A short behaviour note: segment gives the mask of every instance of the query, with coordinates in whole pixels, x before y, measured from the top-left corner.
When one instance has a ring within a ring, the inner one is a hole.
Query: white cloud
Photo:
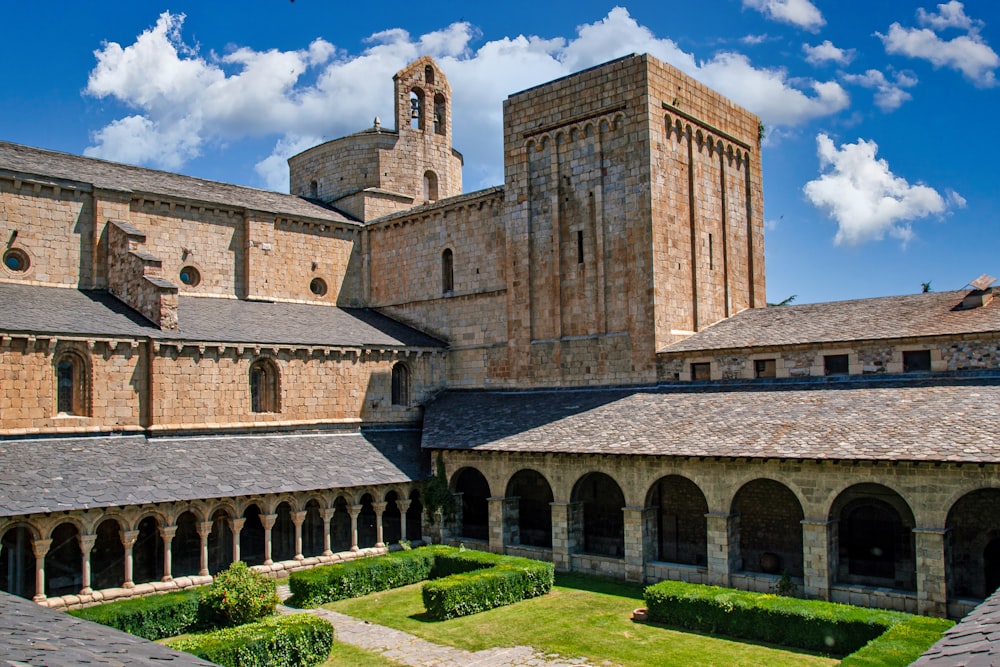
[[[856,245],[883,239],[886,233],[906,243],[913,237],[911,221],[931,215],[942,215],[951,206],[964,206],[964,200],[956,193],[949,193],[947,202],[934,188],[920,184],[912,185],[904,179],[893,174],[885,160],[876,158],[878,147],[875,142],[861,139],[852,144],[842,144],[838,149],[827,134],[818,134],[817,139],[821,175],[804,186],[803,190],[808,200],[838,223],[835,243],[839,245]]]
[[[743,0],[743,7],[756,10],[773,20],[794,25],[808,31],[815,32],[826,23],[819,9],[808,0]]]
[[[509,94],[626,54],[647,52],[671,64],[761,116],[768,128],[791,126],[840,111],[850,103],[846,91],[835,81],[793,80],[783,68],[756,68],[744,54],[723,51],[701,62],[670,39],[658,37],[634,20],[624,8],[616,7],[598,21],[577,27],[576,36],[547,38],[520,35],[488,41],[473,49],[478,32],[468,23],[456,23],[418,37],[398,28],[370,35],[361,54],[348,54],[319,38],[301,51],[257,50],[240,45],[223,55],[204,56],[181,39],[184,15],[165,13],[129,46],[106,42],[95,54],[97,59],[85,92],[93,97],[117,99],[133,112],[94,132],[88,154],[111,159],[176,169],[212,146],[248,137],[275,137],[273,153],[256,166],[257,175],[272,189],[288,189],[284,159],[307,146],[369,127],[376,114],[388,128],[394,127],[392,74],[425,53],[438,60],[453,88],[454,144],[467,158],[464,180],[467,190],[502,183],[502,102]]]
[[[925,28],[907,28],[896,22],[890,25],[888,34],[874,33],[882,40],[886,53],[927,60],[936,67],[945,67],[957,70],[977,86],[990,87],[996,84],[995,71],[1000,65],[1000,57],[979,34],[983,21],[974,20],[965,15],[962,3],[954,1],[938,5],[939,14],[929,13],[922,9],[918,9],[918,19]],[[965,29],[967,33],[945,40],[936,33],[949,28]]]
[[[739,41],[744,44],[754,46],[774,39],[765,33],[764,34],[754,35],[752,34],[741,37]]]
[[[884,112],[890,112],[899,108],[905,102],[913,98],[905,89],[915,86],[918,82],[917,78],[911,73],[905,72],[897,72],[891,82],[880,70],[870,69],[863,74],[843,74],[844,82],[855,84],[875,90],[874,102]]]
[[[855,55],[855,49],[842,49],[837,47],[829,40],[825,40],[820,44],[813,46],[807,44],[803,44],[803,50],[806,54],[806,59],[810,64],[817,65],[822,65],[830,62],[842,65],[849,64],[853,59]]]

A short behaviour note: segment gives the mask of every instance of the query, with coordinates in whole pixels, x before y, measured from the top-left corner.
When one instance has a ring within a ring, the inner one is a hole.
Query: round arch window
[[[312,293],[317,296],[324,296],[327,292],[327,285],[325,281],[321,278],[313,278],[309,284],[309,288]]]
[[[29,267],[30,263],[29,257],[24,251],[19,248],[11,248],[6,251],[3,256],[3,264],[9,271],[21,273],[26,271]]]
[[[201,279],[199,271],[194,266],[186,266],[181,269],[179,276],[181,282],[187,286],[194,287],[198,285]]]

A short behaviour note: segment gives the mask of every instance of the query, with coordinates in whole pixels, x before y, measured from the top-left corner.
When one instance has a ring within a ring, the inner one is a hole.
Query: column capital
[[[405,499],[396,501],[397,507],[400,511],[400,512],[405,514],[409,509],[413,501],[409,499]]]
[[[202,521],[196,523],[196,529],[199,536],[203,538],[207,537],[211,532],[213,524],[213,521]]]
[[[333,508],[326,508],[321,510],[322,515],[325,522],[328,523],[333,519],[336,510]]]
[[[131,549],[135,543],[139,535],[139,530],[127,530],[121,532],[121,537],[123,546],[127,549]]]
[[[96,543],[97,538],[97,534],[80,534],[78,537],[79,544],[82,552],[89,553],[93,548]]]
[[[356,519],[360,514],[363,509],[363,505],[351,505],[348,510],[350,515],[352,519]]]
[[[297,527],[301,526],[304,523],[307,513],[306,511],[297,511],[291,513],[291,519],[294,525]]]
[[[269,530],[272,528],[277,518],[277,514],[261,514],[260,517],[261,522],[264,529]]]
[[[387,506],[387,502],[373,502],[372,504],[373,508],[376,512],[380,514],[384,512]]]
[[[177,529],[177,525],[171,526],[165,526],[160,528],[159,531],[161,538],[165,541],[171,541],[175,537]]]
[[[235,534],[241,531],[246,521],[246,518],[234,518],[230,520],[230,525],[231,529]]]
[[[32,546],[33,552],[36,559],[44,558],[48,552],[52,544],[52,539],[40,539],[33,541]]]

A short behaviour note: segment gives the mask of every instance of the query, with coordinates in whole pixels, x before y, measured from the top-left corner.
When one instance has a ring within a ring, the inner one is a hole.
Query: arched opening
[[[310,198],[314,199],[318,199],[319,189],[319,185],[317,180],[310,180]]]
[[[551,505],[553,498],[551,487],[545,477],[535,470],[525,469],[517,472],[509,481],[505,494],[507,498],[518,497],[518,543],[522,545],[551,548],[552,544],[552,516]]]
[[[1000,584],[1000,563],[997,558],[1000,545],[1000,489],[978,489],[962,496],[950,509],[946,522],[950,541],[948,582],[949,586],[949,597],[958,598],[984,599],[994,592]]]
[[[894,491],[878,484],[865,483],[853,486],[842,492],[834,502],[831,511],[831,519],[838,521],[839,545],[837,580],[844,583],[887,587],[905,590],[915,590],[914,523],[912,512],[904,500]]]
[[[406,514],[406,539],[410,541],[418,541],[422,540],[422,528],[423,506],[420,499],[420,494],[418,490],[412,490],[409,497],[410,504]]]
[[[291,516],[291,505],[287,502],[281,502],[276,509],[276,518],[271,531],[271,559],[276,562],[295,559],[295,528]]]
[[[7,531],[0,540],[0,589],[14,595],[29,599],[35,595],[35,574],[36,564],[32,544],[32,537],[30,532],[26,527],[18,526]]]
[[[339,496],[334,503],[334,513],[331,519],[331,548],[334,553],[339,552],[350,551],[352,544],[352,534],[353,530],[351,520],[348,503],[343,496]]]
[[[133,547],[133,582],[137,584],[154,581],[159,581],[163,578],[164,550],[163,540],[160,531],[160,524],[154,516],[147,516],[141,520],[138,526],[138,535]],[[176,538],[172,545],[176,546]]]
[[[256,505],[251,505],[243,512],[244,524],[240,533],[240,559],[250,565],[259,565],[264,563],[264,551],[265,538],[263,525],[261,519],[261,509]]]
[[[90,385],[88,367],[85,359],[75,351],[65,351],[58,356],[55,363],[56,375],[57,413],[81,416],[89,416],[89,389]]]
[[[708,506],[706,498],[699,487],[689,479],[676,475],[670,475],[661,478],[655,482],[649,491],[647,505],[656,509],[656,527],[657,559],[661,561],[702,566],[707,564],[707,520]]]
[[[280,412],[280,389],[278,369],[271,359],[258,359],[251,365],[249,377],[251,400],[251,410],[255,413],[275,413]]]
[[[435,82],[435,71],[431,65],[426,65],[424,69],[424,79],[427,84],[433,85]]]
[[[358,544],[359,548],[367,548],[374,547],[377,542],[377,519],[375,510],[373,506],[374,499],[371,494],[365,493],[361,500],[361,508],[358,518]]]
[[[306,557],[322,555],[324,548],[324,522],[320,505],[317,500],[312,499],[306,503],[306,514],[302,526],[302,554]]]
[[[457,473],[453,479],[454,492],[461,494],[461,536],[469,539],[480,540],[488,540],[489,531],[489,517],[487,500],[491,495],[487,480],[479,471],[473,468],[464,468]]]
[[[410,402],[409,375],[409,368],[403,362],[398,362],[392,366],[391,375],[391,401],[392,405],[403,406],[408,406]]]
[[[383,542],[387,545],[397,544],[403,539],[401,514],[397,504],[398,498],[398,494],[394,491],[390,491],[385,495],[386,505],[382,518],[383,528]]]
[[[434,171],[426,171],[423,178],[424,202],[430,202],[438,200],[438,178]]]
[[[50,596],[72,595],[79,593],[82,587],[82,554],[80,546],[80,534],[76,525],[66,522],[56,527],[51,536],[52,542],[44,560],[45,576],[45,595]]]
[[[410,102],[410,125],[412,129],[419,130],[423,130],[425,126],[424,121],[424,93],[422,89],[418,88],[412,88],[409,98]]]
[[[124,547],[122,541],[121,530],[117,521],[113,519],[106,519],[97,527],[95,544],[91,552],[92,588],[96,590],[119,587],[124,583]]]
[[[454,289],[454,274],[453,253],[450,248],[446,248],[442,253],[442,291],[446,294],[452,293]]]
[[[176,522],[177,528],[172,543],[172,575],[176,577],[197,575],[200,570],[201,558],[201,539],[197,531],[197,519],[193,512],[186,511],[178,517]]]
[[[801,577],[803,573],[802,509],[798,499],[790,489],[779,482],[767,479],[759,479],[747,483],[736,493],[732,505],[732,513],[739,515],[739,542],[744,571],[774,574],[787,572],[790,576]]]
[[[572,502],[582,504],[583,518],[583,552],[593,554],[619,558],[624,557],[624,516],[625,498],[619,486],[610,476],[603,473],[591,472],[578,480],[572,492]]]
[[[443,135],[446,133],[446,123],[447,115],[445,98],[442,94],[438,93],[434,97],[434,130],[436,134]]]
[[[212,527],[208,539],[208,566],[210,574],[214,575],[225,569],[232,563],[233,551],[233,534],[231,524],[231,519],[227,511],[223,509],[217,509],[212,516]]]

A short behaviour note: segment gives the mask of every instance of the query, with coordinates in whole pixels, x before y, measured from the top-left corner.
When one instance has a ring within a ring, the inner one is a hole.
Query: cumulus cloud
[[[863,87],[875,90],[874,100],[876,105],[884,112],[890,112],[899,108],[905,102],[913,98],[905,89],[913,87],[918,83],[918,79],[910,72],[896,72],[891,81],[880,70],[870,69],[863,74],[844,74],[842,79],[846,82],[859,85]]]
[[[828,63],[833,63],[843,65],[849,64],[853,59],[855,55],[855,49],[842,49],[837,47],[829,40],[825,40],[820,44],[814,46],[807,44],[803,44],[803,51],[805,52],[807,62],[814,65],[822,65]]]
[[[930,13],[921,8],[916,12],[922,28],[904,27],[898,22],[891,24],[887,34],[875,33],[881,40],[887,53],[926,60],[933,64],[935,68],[944,67],[957,70],[978,87],[991,87],[996,85],[995,71],[1000,64],[1000,58],[981,35],[982,21],[972,19],[965,14],[963,3],[953,0],[948,3],[938,5],[938,13]],[[965,34],[946,39],[937,34],[947,29],[965,30]]]
[[[817,139],[821,175],[804,186],[803,190],[809,202],[822,210],[838,224],[835,244],[856,246],[871,241],[882,240],[887,233],[905,243],[913,237],[911,221],[931,215],[941,215],[950,208],[964,206],[964,200],[957,193],[949,192],[947,200],[931,187],[921,184],[912,185],[904,179],[893,174],[885,160],[876,157],[878,147],[875,142],[858,139],[857,143],[836,145],[827,134],[818,134]]]
[[[769,19],[793,25],[811,32],[817,32],[826,22],[818,8],[808,0],[743,0],[743,7],[753,9],[760,12]]]
[[[470,23],[458,22],[419,36],[396,28],[370,35],[362,52],[352,55],[319,38],[303,49],[259,51],[239,45],[223,55],[203,54],[182,39],[183,15],[166,12],[131,44],[106,43],[97,52],[85,93],[94,97],[116,99],[131,113],[94,132],[88,155],[176,170],[211,147],[247,137],[274,137],[274,152],[256,165],[256,174],[268,188],[287,190],[285,158],[319,142],[368,128],[377,114],[390,129],[394,125],[392,74],[425,53],[437,59],[453,87],[454,145],[465,154],[465,187],[472,189],[502,183],[502,102],[509,94],[628,53],[651,53],[757,113],[769,127],[791,126],[840,111],[850,103],[847,94],[837,81],[793,80],[783,68],[758,68],[743,54],[722,51],[703,61],[637,23],[624,8],[618,7],[596,22],[580,25],[572,37],[517,36],[491,40],[472,48],[480,34]]]

